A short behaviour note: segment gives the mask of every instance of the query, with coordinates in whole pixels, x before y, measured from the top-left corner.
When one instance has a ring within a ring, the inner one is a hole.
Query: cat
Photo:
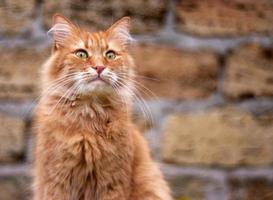
[[[131,109],[134,93],[134,62],[128,50],[132,40],[129,31],[130,17],[123,17],[105,31],[89,32],[78,27],[65,17],[56,13],[53,18],[53,25],[49,32],[53,36],[52,54],[42,67],[42,95],[35,112],[35,123],[36,137],[34,171],[34,200],[171,200],[170,190],[155,162],[151,159],[148,146],[143,136],[136,128],[131,119]]]

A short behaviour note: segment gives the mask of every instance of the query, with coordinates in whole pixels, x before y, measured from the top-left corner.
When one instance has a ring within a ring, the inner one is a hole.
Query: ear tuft
[[[109,35],[109,40],[115,40],[124,45],[126,45],[134,40],[130,34],[130,17],[123,17],[111,26],[107,31]]]
[[[52,28],[48,31],[48,35],[52,35],[54,40],[55,46],[56,47],[63,46],[65,39],[70,35],[72,31],[75,27],[69,20],[60,14],[55,14],[53,17],[53,23]]]

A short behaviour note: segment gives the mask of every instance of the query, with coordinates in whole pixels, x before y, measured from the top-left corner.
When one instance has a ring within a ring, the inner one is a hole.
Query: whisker
[[[116,84],[111,76],[106,76],[113,81],[113,85],[112,85],[115,92],[118,96],[119,97],[121,98],[121,103],[124,103],[126,106],[126,112],[128,113],[129,112],[128,109],[128,101],[126,101],[124,97],[123,98],[123,94],[122,96],[118,89],[117,84]]]
[[[155,81],[159,81],[157,82],[161,81],[157,78],[148,77],[146,76],[133,73],[134,74],[130,74],[130,76],[132,76],[136,78],[145,79]],[[124,72],[117,72],[118,75],[128,75],[128,73]]]
[[[151,96],[155,98],[156,99],[158,99],[157,95],[154,93],[149,89],[142,84],[133,79],[129,77],[126,77],[129,81],[133,82],[135,87],[137,88],[134,88],[144,93],[147,97]],[[116,74],[118,78],[119,79],[123,82],[126,83],[126,80],[125,79],[121,77]],[[110,72],[110,73],[114,75],[114,73]]]
[[[62,87],[64,87],[69,84],[69,83],[73,81],[72,80],[67,78],[68,77],[67,75],[62,77],[58,79],[57,79],[51,83],[49,84],[48,84],[47,88],[46,88],[42,91],[40,95],[38,95],[33,101],[32,99],[32,104],[36,104],[42,97],[46,97],[49,94],[53,93],[58,89]],[[28,110],[26,110],[24,115],[28,115],[32,110],[32,109],[31,105]]]
[[[67,96],[72,90],[73,92],[73,90],[77,85],[78,84],[74,84],[70,87],[69,88],[59,99],[53,108],[54,109],[51,109],[50,113],[52,113],[57,107],[62,100],[62,99],[66,98],[64,97]]]
[[[131,89],[133,88],[131,88],[127,85],[125,85],[127,84],[120,81],[117,81],[118,85],[119,84],[129,92],[139,104],[137,104],[141,110],[141,111],[148,120],[150,120],[151,123],[153,123],[153,117],[151,112],[147,104],[143,98],[138,94]],[[141,105],[141,103],[144,107],[144,109]]]
[[[139,91],[146,93],[144,94],[148,96],[150,95],[154,97],[156,99],[158,99],[157,95],[149,89],[142,84],[128,77],[128,80],[133,82],[137,88],[135,89],[140,89],[138,88],[142,89],[141,88],[145,90],[141,90]],[[122,78],[120,78],[123,82],[127,80],[123,80]]]

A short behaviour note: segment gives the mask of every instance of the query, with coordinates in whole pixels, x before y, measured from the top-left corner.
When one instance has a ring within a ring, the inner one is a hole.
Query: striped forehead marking
[[[87,40],[87,48],[91,48],[93,45],[93,41],[90,35]]]
[[[75,49],[81,49],[85,48],[85,45],[83,41],[81,40],[76,41],[73,45],[72,43],[72,48]]]
[[[101,48],[105,48],[107,47],[107,43],[105,39],[102,34],[103,33],[98,32],[94,32],[96,33],[92,33],[88,39],[87,44],[89,48],[96,48],[100,47]]]

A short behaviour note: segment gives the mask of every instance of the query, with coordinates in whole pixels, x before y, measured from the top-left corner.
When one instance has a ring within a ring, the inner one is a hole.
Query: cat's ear
[[[69,37],[72,33],[74,29],[75,30],[77,27],[65,17],[63,15],[59,14],[55,14],[53,17],[52,23],[52,27],[48,32],[49,35],[52,35],[54,42],[54,47],[53,45],[54,50],[55,50],[63,46],[64,42],[68,36]]]
[[[126,45],[133,41],[133,39],[130,34],[130,17],[123,17],[115,23],[107,30],[108,38],[110,40],[112,40],[118,42],[119,44]]]

